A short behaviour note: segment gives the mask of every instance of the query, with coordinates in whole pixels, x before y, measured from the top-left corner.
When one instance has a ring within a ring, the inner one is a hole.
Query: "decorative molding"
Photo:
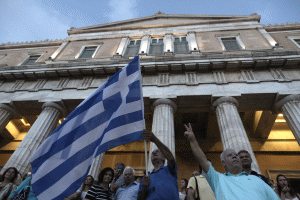
[[[57,86],[58,87],[51,89],[54,91],[59,91],[65,88],[68,84],[70,80],[69,78],[61,78]]]
[[[9,93],[11,92],[14,92],[22,87],[25,82],[25,80],[16,80],[14,84],[10,90],[4,91]]]
[[[242,74],[244,80],[248,82],[246,83],[257,83],[260,81],[256,79],[254,75],[252,70],[241,70],[241,74]]]
[[[197,75],[196,72],[186,72],[185,74],[186,80],[186,84],[189,85],[197,85],[198,83],[197,79]]]
[[[77,89],[80,90],[85,90],[86,89],[91,85],[94,78],[95,77],[87,77],[83,78],[83,79],[80,85]]]
[[[217,85],[218,84],[225,84],[227,83],[225,75],[223,71],[216,71],[214,72],[213,73],[214,79]]]
[[[292,81],[286,77],[283,73],[282,69],[280,68],[276,68],[278,69],[270,69],[270,71],[274,78],[275,79],[280,82],[285,82]]]
[[[40,89],[42,89],[47,82],[47,80],[45,79],[40,79],[38,80],[37,81],[37,82],[33,89],[28,90],[31,92],[36,92]]]
[[[169,73],[159,73],[158,78],[158,80],[157,85],[160,86],[168,86],[169,84]]]

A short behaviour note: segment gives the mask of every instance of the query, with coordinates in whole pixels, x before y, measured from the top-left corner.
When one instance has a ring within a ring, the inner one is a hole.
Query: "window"
[[[149,54],[155,55],[159,55],[163,54],[164,45],[163,38],[160,38],[156,39],[152,39],[151,42],[150,47]]]
[[[237,38],[221,38],[223,44],[225,48],[225,50],[240,50],[241,48],[238,43],[236,39]]]
[[[186,37],[176,37],[174,41],[174,53],[188,53],[189,49],[188,47],[188,43],[186,39]]]
[[[97,46],[94,46],[90,47],[85,47],[79,58],[85,59],[88,58],[92,58],[97,48]]]
[[[40,55],[33,55],[35,56],[31,56],[21,65],[28,65],[36,63],[36,61],[42,56]]]
[[[141,40],[130,40],[129,44],[128,45],[125,53],[124,56],[134,56],[138,54],[141,42]]]

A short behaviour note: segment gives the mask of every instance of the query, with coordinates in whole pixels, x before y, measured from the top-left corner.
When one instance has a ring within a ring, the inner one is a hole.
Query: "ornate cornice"
[[[259,70],[277,68],[299,68],[300,60],[300,56],[298,51],[277,51],[268,50],[257,52],[245,51],[239,51],[235,53],[220,52],[220,54],[213,52],[200,55],[187,54],[187,55],[179,57],[173,56],[146,56],[141,58],[141,66],[143,74],[149,74],[165,72],[172,73],[180,73],[192,71],[237,71],[251,69],[255,69]],[[121,58],[97,59],[82,59],[59,61],[56,62],[48,61],[44,64],[37,63],[33,65],[9,66],[2,66],[0,69],[0,80],[32,79],[47,78],[74,77],[90,75],[103,76],[112,75],[127,64],[132,59],[127,57],[121,57]]]
[[[33,41],[27,42],[29,41],[23,42],[15,42],[17,43],[12,42],[4,43],[0,44],[0,50],[7,49],[15,49],[22,48],[39,47],[57,46],[58,46],[62,44],[65,40],[60,39],[60,40],[57,39],[53,41],[54,40],[50,40],[46,39],[46,40],[37,41]]]

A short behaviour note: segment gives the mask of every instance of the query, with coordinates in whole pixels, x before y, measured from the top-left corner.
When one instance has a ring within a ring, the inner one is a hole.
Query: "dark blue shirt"
[[[150,178],[150,184],[148,190],[148,195],[146,199],[147,200],[179,200],[179,196],[177,180],[177,165],[175,162],[175,169],[171,169],[171,167],[169,164],[166,166],[161,166],[159,170],[155,172],[153,171],[149,174]],[[139,188],[139,192],[141,192],[143,188],[142,184],[140,184]]]

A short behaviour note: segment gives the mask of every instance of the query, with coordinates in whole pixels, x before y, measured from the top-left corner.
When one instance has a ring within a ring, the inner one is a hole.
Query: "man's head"
[[[193,173],[193,176],[199,176],[201,173],[199,171],[195,170]]]
[[[249,168],[249,167],[251,168],[252,159],[249,152],[246,150],[242,150],[238,152],[239,157],[241,161],[243,168]]]
[[[200,176],[198,175],[202,174],[202,168],[200,164],[199,166],[199,170],[200,171],[196,170],[193,172],[193,176]]]
[[[161,162],[163,166],[164,162],[165,164],[165,158],[159,149],[155,149],[151,154],[151,158],[152,164],[155,162]]]
[[[232,174],[237,174],[241,172],[242,170],[242,165],[239,158],[238,154],[232,149],[228,149],[224,151],[223,151],[221,155],[221,161],[224,168],[226,172],[228,172]]]
[[[118,178],[123,172],[125,168],[125,165],[122,163],[117,163],[115,166],[114,172],[115,176],[115,178]]]
[[[125,186],[127,186],[131,184],[131,183],[135,181],[135,170],[131,167],[127,166],[124,170],[124,180]]]

